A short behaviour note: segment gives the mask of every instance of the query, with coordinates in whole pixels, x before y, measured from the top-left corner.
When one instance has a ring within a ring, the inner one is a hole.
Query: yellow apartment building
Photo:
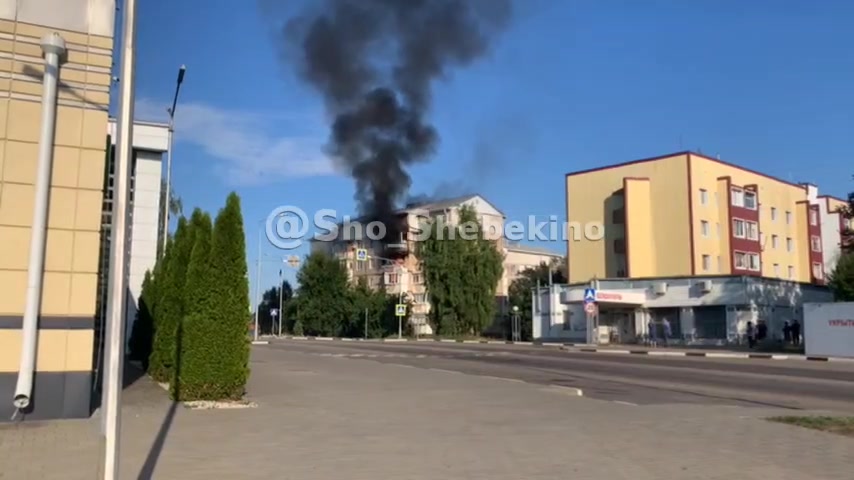
[[[670,342],[723,344],[742,342],[748,323],[767,326],[769,338],[781,338],[784,324],[802,320],[802,303],[832,300],[824,282],[837,260],[844,222],[837,210],[843,199],[819,195],[815,185],[792,183],[694,152],[681,152],[566,174],[566,214],[570,225],[603,224],[604,237],[567,236],[569,284],[541,291],[534,305],[534,335],[540,339],[630,343],[660,339],[667,333]],[[592,299],[593,309],[584,308]]]
[[[101,0],[26,1],[0,0],[0,417],[7,421],[16,410],[13,399],[28,403],[20,412],[30,418],[54,418],[87,417],[90,412],[97,289],[102,222],[102,212],[115,8],[115,1]],[[46,240],[42,268],[28,276],[32,263],[34,222],[39,223],[38,188],[46,184],[38,175],[40,145],[53,156],[46,207]],[[26,344],[25,316],[35,320],[36,351],[31,375],[22,358],[22,346]],[[59,56],[57,98],[42,98],[53,67],[49,65],[55,53]],[[55,104],[55,131],[53,136],[40,133],[51,103]],[[27,307],[28,290],[40,283],[42,293]]]

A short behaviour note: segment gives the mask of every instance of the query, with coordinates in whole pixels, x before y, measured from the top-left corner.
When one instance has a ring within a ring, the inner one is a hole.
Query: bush
[[[245,386],[248,379],[248,370],[245,365],[247,349],[236,348],[232,329],[226,324],[212,322],[212,318],[202,313],[195,313],[185,317],[178,329],[178,347],[182,353],[175,372],[175,380],[170,385],[170,394],[175,401],[202,400],[239,400],[245,392]]]
[[[153,316],[148,304],[152,291],[152,276],[150,271],[146,271],[139,300],[137,307],[137,315],[133,325],[129,344],[130,356],[131,359],[142,362],[144,370],[148,369],[149,358],[152,353],[154,332]]]
[[[847,302],[854,301],[854,253],[843,253],[829,279],[829,287],[833,293],[836,301]]]

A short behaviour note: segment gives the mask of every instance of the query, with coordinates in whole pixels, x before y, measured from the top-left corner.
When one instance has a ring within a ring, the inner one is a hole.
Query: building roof
[[[566,255],[544,248],[535,246],[527,245],[511,244],[507,244],[505,247],[506,250],[516,252],[550,256],[557,257],[563,257]]]
[[[479,198],[486,203],[491,206],[503,216],[505,214],[493,204],[485,199],[481,194],[473,193],[445,199],[431,200],[423,202],[414,202],[409,204],[404,208],[399,210],[399,213],[405,213],[412,210],[419,209],[431,211],[447,209],[452,208],[475,198]]]

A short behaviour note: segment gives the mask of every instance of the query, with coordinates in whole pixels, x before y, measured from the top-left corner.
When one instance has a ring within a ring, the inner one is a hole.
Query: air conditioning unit
[[[666,294],[667,290],[667,283],[665,282],[659,282],[654,285],[654,293],[657,295],[662,295]]]
[[[701,292],[704,293],[710,293],[712,290],[712,281],[710,280],[703,280],[699,282],[699,287]]]

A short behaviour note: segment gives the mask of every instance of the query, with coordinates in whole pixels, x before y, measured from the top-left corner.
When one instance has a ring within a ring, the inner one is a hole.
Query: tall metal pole
[[[169,114],[168,141],[165,194],[162,218],[163,216],[162,233],[163,231],[162,245],[160,254],[162,255],[165,250],[165,241],[168,231],[171,197],[171,181],[174,122],[175,111],[177,106],[177,101],[181,85],[187,68],[183,64],[179,70],[172,106],[167,110]]]
[[[279,300],[278,313],[277,317],[279,321],[278,328],[278,336],[281,337],[282,333],[283,313],[282,309],[283,303],[283,281],[282,272],[280,269],[279,282]]]
[[[261,259],[262,237],[262,230],[259,226],[258,237],[258,247],[256,265],[256,298],[254,322],[254,341],[258,341],[259,335],[259,308],[261,301]]]
[[[119,117],[117,123],[115,178],[115,193],[112,220],[112,234],[108,300],[109,313],[107,317],[109,332],[109,366],[106,379],[107,397],[106,414],[104,480],[117,480],[119,476],[121,421],[121,396],[123,384],[123,371],[125,328],[124,320],[126,295],[126,235],[127,231],[130,169],[132,151],[135,51],[134,47],[136,0],[125,0],[123,14],[124,22],[121,59]]]

